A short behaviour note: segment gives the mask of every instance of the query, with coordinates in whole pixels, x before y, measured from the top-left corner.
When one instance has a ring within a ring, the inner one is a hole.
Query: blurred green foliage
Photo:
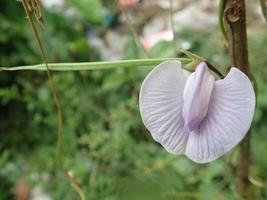
[[[77,11],[77,13],[81,14],[81,17],[85,17],[88,22],[98,23],[101,23],[103,20],[103,11],[104,11],[102,6],[101,1],[91,0],[67,0],[67,3],[73,8]]]
[[[64,116],[63,157],[65,166],[76,174],[79,178],[88,199],[115,200],[149,200],[200,199],[239,200],[234,190],[234,171],[236,151],[234,150],[222,158],[209,164],[199,165],[192,162],[183,156],[170,155],[166,151],[153,141],[141,121],[138,108],[138,96],[140,84],[150,69],[140,67],[133,69],[116,69],[103,71],[63,72],[53,73],[57,89],[62,102]],[[66,178],[55,166],[56,124],[55,106],[48,86],[46,74],[42,72],[34,72],[0,72],[0,200],[14,199],[14,186],[18,180],[24,180],[30,189],[40,187],[55,200],[68,200],[79,199]],[[86,61],[94,61],[99,60],[99,53],[88,44],[86,36],[87,29],[98,28],[103,28],[104,20],[103,9],[113,12],[114,8],[106,1],[101,2],[96,0],[67,1],[68,5],[77,10],[81,15],[77,17],[68,16],[59,11],[45,10],[45,25],[39,29],[49,62]],[[267,126],[266,122],[267,112],[267,92],[266,88],[267,76],[267,64],[266,53],[267,33],[266,28],[259,31],[249,31],[250,58],[252,70],[256,77],[258,88],[258,105],[254,123],[252,128],[253,136],[252,150],[253,152],[251,176],[265,184],[265,188],[252,187],[253,199],[267,199],[266,179],[267,175]],[[20,4],[16,1],[2,0],[0,10],[0,66],[13,66],[40,63],[40,59],[29,27]],[[229,65],[229,59],[223,43],[223,39],[218,30],[206,30],[195,32],[191,30],[184,30],[176,41],[179,47],[190,43],[192,51],[210,60],[214,65],[219,66],[225,71]],[[174,56],[173,45],[169,42],[162,42],[155,46],[150,53],[153,57]],[[128,41],[125,46],[125,58],[138,58],[142,56],[142,52],[136,47],[134,40],[129,33]]]

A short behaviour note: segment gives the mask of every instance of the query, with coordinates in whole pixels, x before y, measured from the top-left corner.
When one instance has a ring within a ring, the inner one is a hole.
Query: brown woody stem
[[[223,79],[224,77],[224,75],[215,67],[210,63],[207,61],[205,61],[209,69],[215,73],[220,79]]]
[[[252,80],[252,76],[250,72],[248,57],[247,37],[246,28],[246,13],[245,0],[225,0],[224,15],[224,19],[226,27],[227,32],[227,36],[229,43],[229,52],[231,56],[233,66],[237,67],[247,75]],[[250,185],[249,178],[250,156],[250,130],[246,136],[244,140],[240,144],[238,150],[237,164],[236,168],[237,178],[236,186],[238,194],[245,199],[249,198],[249,191]]]

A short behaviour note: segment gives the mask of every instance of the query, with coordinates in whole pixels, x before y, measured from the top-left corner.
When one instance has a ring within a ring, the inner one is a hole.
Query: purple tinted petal
[[[205,117],[207,113],[210,99],[214,84],[214,77],[209,73],[208,68],[205,62],[201,62],[197,67],[195,72],[191,74],[186,83],[184,90],[183,98],[184,100],[183,115],[185,122],[186,125],[191,131],[198,127],[198,126]]]
[[[181,63],[176,61],[169,61],[160,64],[156,68],[152,70],[146,78],[141,88],[140,95],[140,110],[143,121],[145,125],[150,132],[154,140],[160,143],[167,151],[178,154],[184,153],[187,140],[188,136],[188,132],[184,128],[184,121],[182,115],[181,115],[183,103],[183,91],[186,80],[189,74],[181,68]]]
[[[254,115],[255,107],[255,95],[253,87],[250,81],[246,75],[236,68],[232,68],[225,79],[217,81],[215,84],[210,102],[208,113],[206,117],[198,128],[191,133],[189,137],[186,149],[186,155],[195,162],[204,163],[214,160],[228,152],[230,150],[242,140],[246,134],[251,124]]]

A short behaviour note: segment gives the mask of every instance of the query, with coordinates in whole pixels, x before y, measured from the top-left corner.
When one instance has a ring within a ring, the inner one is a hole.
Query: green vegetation
[[[139,67],[133,68],[121,68],[102,70],[63,72],[54,72],[54,80],[62,103],[64,120],[63,139],[63,164],[78,177],[88,199],[95,200],[139,200],[212,199],[222,199],[239,200],[234,190],[235,162],[236,150],[232,151],[222,158],[209,164],[201,165],[195,164],[184,156],[171,155],[153,141],[142,123],[138,106],[138,98],[140,86],[144,78],[152,67]],[[14,186],[18,180],[23,180],[30,189],[41,187],[44,192],[56,200],[74,200],[80,198],[71,187],[66,177],[56,168],[56,110],[45,72],[37,71],[24,71],[8,72],[0,71],[0,200],[14,199]],[[53,11],[45,10],[45,25],[39,29],[49,62],[87,62],[100,60],[99,53],[87,42],[86,33],[88,29],[103,29],[108,28],[100,11],[105,8],[111,12],[116,12],[113,6],[104,1],[93,1],[97,10],[85,9],[84,0],[66,1],[81,13],[79,17],[66,16]],[[249,31],[250,62],[257,81],[258,91],[257,110],[252,128],[252,158],[251,180],[262,187],[254,185],[251,190],[255,199],[267,199],[267,133],[267,91],[266,86],[267,78],[267,47],[267,28]],[[17,1],[2,0],[0,10],[0,67],[17,66],[41,63],[31,32],[21,5]],[[191,51],[205,58],[226,72],[229,65],[229,61],[221,33],[216,28],[203,31],[183,30],[177,39],[177,45],[181,46],[185,42],[191,43]],[[173,45],[169,42],[160,42],[149,53],[153,58],[174,57]],[[125,46],[124,59],[142,58],[142,53],[135,44],[130,32]]]

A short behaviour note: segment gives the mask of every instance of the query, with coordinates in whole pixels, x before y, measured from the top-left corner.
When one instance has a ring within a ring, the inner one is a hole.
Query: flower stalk
[[[214,66],[208,61],[207,60],[203,58],[198,55],[192,53],[184,49],[181,49],[180,51],[185,54],[190,58],[192,59],[192,62],[191,62],[186,65],[185,65],[184,69],[191,72],[194,72],[196,68],[201,62],[205,62],[210,70],[214,73],[221,79],[225,78],[224,77],[224,75]]]

